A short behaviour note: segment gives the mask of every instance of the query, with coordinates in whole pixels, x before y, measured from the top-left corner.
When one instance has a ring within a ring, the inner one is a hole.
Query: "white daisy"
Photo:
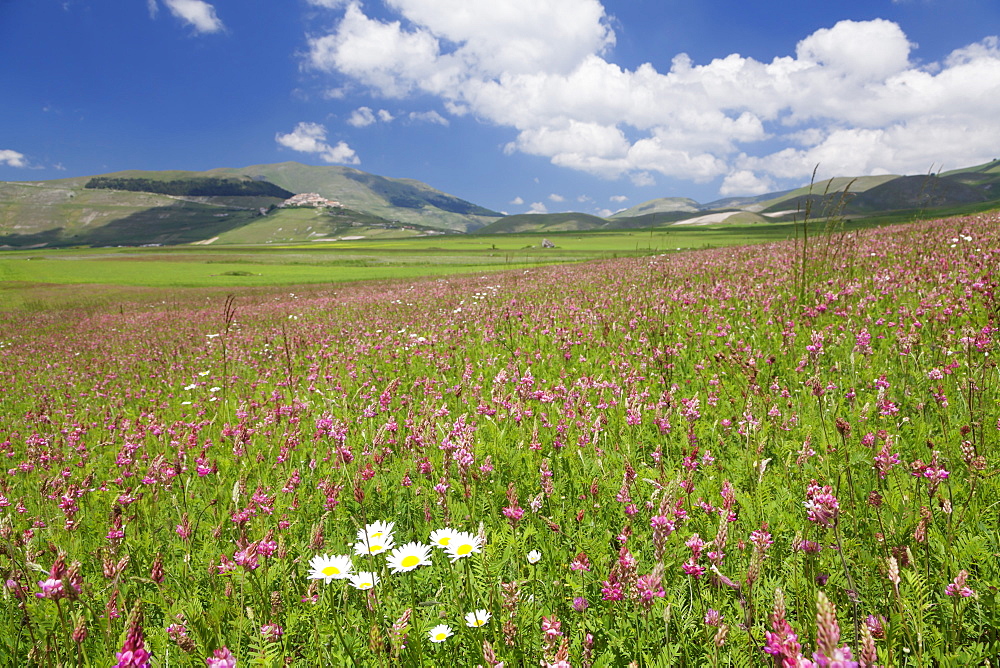
[[[484,609],[480,609],[473,612],[470,612],[465,615],[466,626],[470,627],[480,627],[486,625],[492,617],[491,613]]]
[[[420,566],[431,565],[430,556],[431,547],[415,542],[410,542],[393,550],[387,557],[386,562],[392,573],[398,573],[412,571]]]
[[[538,563],[540,561],[542,554],[537,550],[532,550],[527,553],[526,558],[529,563],[533,565]]]
[[[349,555],[317,555],[311,559],[309,565],[311,570],[308,576],[311,579],[322,579],[327,583],[334,579],[346,579],[352,574],[353,568]]]
[[[358,541],[363,541],[366,537],[369,539],[391,539],[394,528],[394,522],[388,522],[376,521],[357,531]]]
[[[446,549],[453,563],[461,558],[469,556],[472,554],[481,552],[482,540],[479,536],[464,532],[456,532]]]
[[[441,624],[434,627],[428,632],[428,636],[431,642],[440,643],[445,641],[449,637],[453,635],[453,630],[447,625]]]
[[[384,535],[377,537],[365,535],[360,538],[354,545],[354,550],[357,555],[373,555],[382,553],[388,551],[394,547],[393,539],[391,535]]]
[[[430,535],[430,542],[434,546],[445,550],[458,532],[450,528],[445,527],[445,528],[435,530]]]
[[[351,575],[349,579],[352,586],[354,586],[356,589],[365,590],[371,589],[379,584],[379,579],[376,573],[369,572],[360,572]]]

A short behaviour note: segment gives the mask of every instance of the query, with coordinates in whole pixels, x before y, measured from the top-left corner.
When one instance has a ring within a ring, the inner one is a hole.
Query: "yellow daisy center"
[[[324,567],[321,572],[326,576],[331,576],[340,574],[340,569],[331,565],[327,565],[329,566]]]
[[[448,637],[447,633],[443,632],[440,632],[435,635],[435,640],[441,641],[447,638]]]
[[[371,544],[369,548],[370,553],[376,553],[381,551],[384,549],[382,545]]]
[[[441,545],[446,546],[450,543],[451,537],[447,536],[446,536],[439,539],[438,542]]]
[[[459,555],[467,555],[472,551],[473,547],[471,544],[466,543],[459,546],[455,552]]]
[[[371,538],[375,538],[380,537],[383,535],[383,532],[378,532],[370,535]]]
[[[410,568],[415,566],[419,564],[420,559],[415,555],[408,555],[400,561],[402,567],[406,568]]]
[[[371,582],[362,582],[358,585],[360,589],[367,589],[372,587],[373,586]]]
[[[478,627],[483,625],[487,622],[486,621],[482,619],[477,618],[473,620],[473,625]]]

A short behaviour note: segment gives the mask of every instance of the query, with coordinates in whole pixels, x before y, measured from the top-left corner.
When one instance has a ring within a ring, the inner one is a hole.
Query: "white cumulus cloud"
[[[162,0],[174,16],[190,24],[199,33],[212,33],[224,30],[224,25],[217,15],[213,5],[203,0]]]
[[[357,128],[365,127],[380,122],[387,123],[393,121],[394,117],[389,111],[382,109],[375,111],[368,107],[364,106],[355,110],[348,119],[347,123]]]
[[[347,123],[355,127],[365,127],[373,124],[377,121],[375,115],[371,108],[367,107],[360,107],[354,111],[348,119]]]
[[[774,191],[778,188],[771,179],[766,177],[761,177],[749,170],[736,170],[726,176],[720,188],[720,194],[724,196],[753,195],[765,194]]]
[[[9,149],[0,149],[0,165],[4,165],[19,168],[24,168],[28,167],[25,155],[17,151]]]
[[[278,144],[299,152],[314,154],[327,163],[335,163],[355,165],[360,164],[360,160],[353,149],[342,140],[333,146],[327,143],[326,128],[322,124],[306,122],[299,122],[291,133],[277,133],[275,139]]]
[[[408,117],[411,121],[435,124],[445,126],[449,126],[449,120],[436,111],[432,110],[422,112],[411,112]]]
[[[449,114],[468,115],[511,130],[513,137],[503,150],[545,157],[554,164],[608,178],[628,177],[636,184],[654,184],[657,175],[700,182],[718,180],[727,195],[746,187],[750,193],[783,179],[806,180],[818,162],[824,174],[922,173],[933,163],[955,167],[991,160],[1000,139],[1000,43],[996,37],[962,46],[938,63],[917,64],[912,56],[916,48],[898,24],[886,20],[842,21],[802,37],[793,54],[777,54],[768,62],[732,54],[700,65],[681,52],[664,68],[645,63],[629,71],[609,59],[616,39],[608,16],[599,0],[385,0],[399,20],[384,20],[367,15],[358,0],[351,0],[332,29],[309,38],[307,64],[315,69],[342,76],[384,98],[435,96]]]

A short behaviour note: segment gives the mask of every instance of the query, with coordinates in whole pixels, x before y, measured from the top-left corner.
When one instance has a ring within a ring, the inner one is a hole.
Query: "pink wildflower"
[[[654,572],[652,574],[641,576],[637,579],[636,588],[640,605],[648,609],[651,607],[656,598],[662,598],[666,595],[661,582],[661,577]]]
[[[946,595],[954,597],[959,596],[967,598],[975,595],[975,591],[965,585],[969,573],[964,569],[960,571],[952,582],[946,586],[945,591]]]
[[[214,651],[213,656],[206,659],[207,668],[235,668],[237,664],[237,660],[226,646]]]
[[[120,652],[116,653],[117,664],[113,668],[148,668],[151,655],[145,648],[144,643],[141,608],[136,608],[132,615],[126,639]]]
[[[697,564],[694,559],[690,559],[682,564],[682,568],[688,575],[698,579],[704,574],[705,568]]]
[[[576,571],[590,571],[591,567],[588,556],[583,552],[579,552],[569,566],[570,569]]]
[[[816,481],[812,480],[809,484],[806,491],[807,499],[803,504],[807,509],[807,515],[809,520],[825,527],[829,527],[839,512],[839,502],[833,494],[832,487],[828,486],[820,487]]]

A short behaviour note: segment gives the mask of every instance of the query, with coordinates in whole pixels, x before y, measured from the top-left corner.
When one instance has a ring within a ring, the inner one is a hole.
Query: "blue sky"
[[[1000,3],[995,0],[841,0],[837,2],[721,0],[0,0],[0,181],[44,180],[130,169],[210,169],[294,160],[315,165],[342,164],[385,176],[413,178],[481,205],[511,213],[573,210],[604,214],[658,197],[687,196],[704,203],[725,196],[758,194],[805,184],[818,164],[820,176],[927,172],[979,164],[1000,156]]]

